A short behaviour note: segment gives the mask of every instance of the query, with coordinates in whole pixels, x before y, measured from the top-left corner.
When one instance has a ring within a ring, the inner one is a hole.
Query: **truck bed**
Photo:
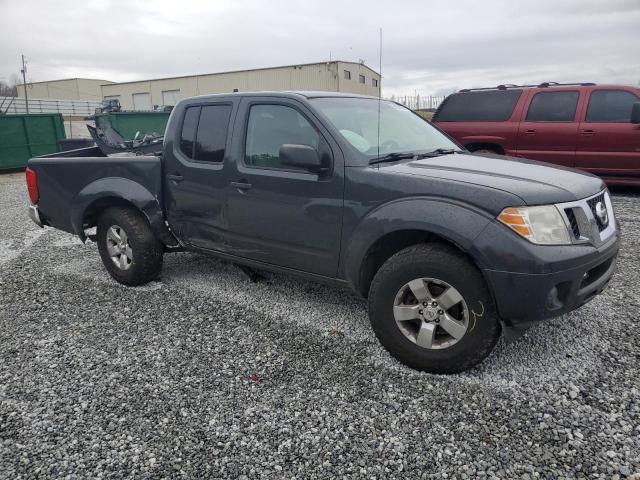
[[[161,161],[158,156],[138,156],[130,154],[105,156],[98,147],[92,147],[33,158],[28,163],[28,167],[36,173],[40,200],[38,204],[40,218],[43,225],[48,225],[83,237],[85,217],[94,202],[105,201],[112,192],[114,197],[122,198],[122,192],[128,193],[125,198],[132,198],[144,203],[155,203],[154,209],[161,209],[162,172]]]

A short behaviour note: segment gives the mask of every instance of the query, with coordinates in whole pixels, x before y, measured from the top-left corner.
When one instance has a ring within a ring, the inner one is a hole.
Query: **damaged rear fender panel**
[[[71,224],[74,232],[84,241],[86,237],[84,231],[88,219],[95,225],[96,216],[103,210],[112,206],[117,206],[125,204],[131,204],[140,210],[147,218],[152,229],[163,244],[171,246],[178,244],[164,223],[163,211],[157,197],[141,184],[125,178],[108,177],[91,183],[81,190],[71,204]]]

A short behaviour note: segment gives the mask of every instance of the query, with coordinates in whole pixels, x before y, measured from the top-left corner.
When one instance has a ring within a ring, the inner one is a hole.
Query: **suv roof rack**
[[[521,88],[545,88],[559,86],[595,86],[596,84],[592,82],[569,83],[547,82],[543,82],[539,84],[515,85],[517,84],[502,84],[495,87],[472,88],[462,89],[458,91],[464,93],[474,91],[499,90],[503,90]]]

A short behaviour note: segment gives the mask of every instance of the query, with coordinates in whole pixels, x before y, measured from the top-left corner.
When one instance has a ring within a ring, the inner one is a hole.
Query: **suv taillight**
[[[29,168],[26,168],[25,173],[26,180],[29,196],[31,203],[35,205],[39,200],[39,193],[37,183],[37,179],[36,172]]]

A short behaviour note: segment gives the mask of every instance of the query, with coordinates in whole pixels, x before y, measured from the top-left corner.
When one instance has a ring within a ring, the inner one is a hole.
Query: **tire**
[[[434,243],[411,246],[395,254],[385,262],[375,275],[369,290],[368,303],[370,321],[377,338],[389,353],[405,365],[418,370],[440,374],[458,373],[474,367],[487,357],[494,348],[501,334],[501,329],[493,300],[482,275],[473,264],[454,248],[445,244]],[[425,290],[431,300],[414,305],[418,297],[413,291],[420,291],[420,285],[426,286]],[[396,318],[412,317],[420,312],[418,319],[400,320]],[[432,301],[440,302],[437,307]],[[457,338],[448,333],[453,331]],[[440,296],[445,291],[449,292],[444,296]]]
[[[106,210],[99,218],[97,228],[97,240],[99,252],[104,265],[109,274],[119,283],[129,286],[140,286],[158,278],[162,268],[164,246],[155,238],[147,219],[140,211],[133,208],[119,207],[114,207]],[[114,258],[114,253],[119,255]]]

